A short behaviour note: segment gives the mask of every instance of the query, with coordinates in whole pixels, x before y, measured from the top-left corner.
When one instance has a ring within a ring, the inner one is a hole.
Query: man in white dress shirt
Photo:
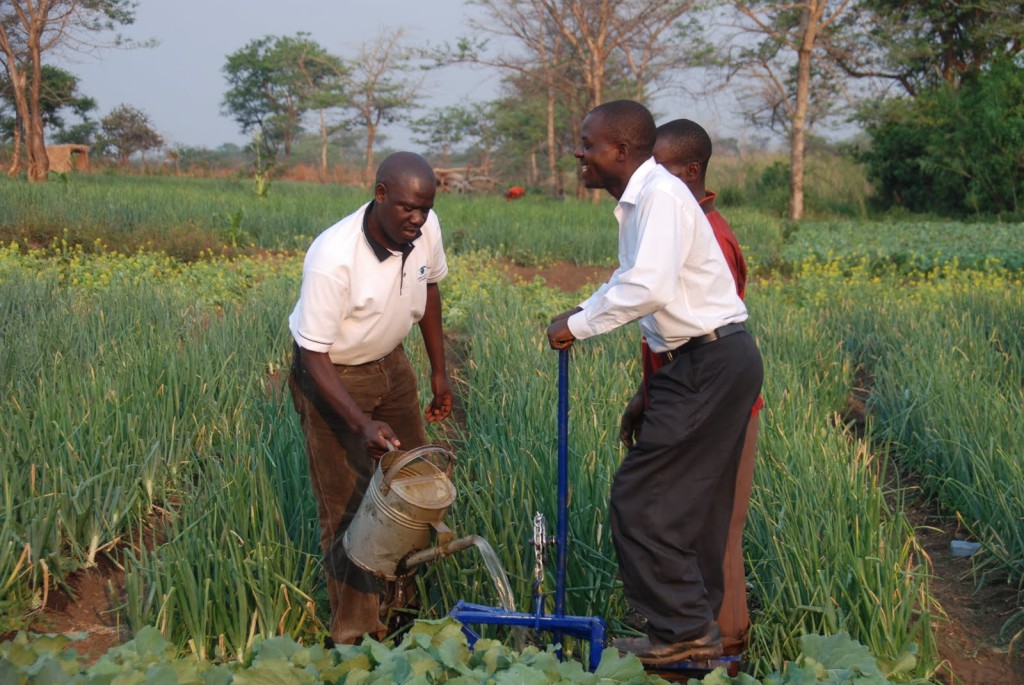
[[[722,564],[732,506],[736,473],[750,412],[759,393],[763,375],[761,355],[744,322],[748,316],[718,242],[696,199],[685,184],[651,158],[657,130],[651,113],[638,102],[620,100],[598,106],[584,118],[577,155],[586,187],[605,189],[619,201],[614,211],[619,227],[618,267],[604,285],[577,307],[554,318],[547,331],[550,346],[559,350],[636,320],[653,352],[665,354],[670,361],[652,377],[642,428],[616,474],[610,496],[610,518],[625,596],[635,610],[646,619],[647,636],[616,639],[613,644],[649,665],[716,658],[723,651],[716,618],[723,596]]]
[[[452,412],[452,389],[445,365],[439,282],[448,273],[438,219],[432,209],[436,190],[435,174],[427,161],[415,153],[401,152],[388,156],[377,169],[373,200],[318,235],[305,256],[300,296],[288,321],[295,347],[289,384],[305,437],[312,488],[317,500],[324,566],[331,609],[330,633],[335,644],[355,643],[365,634],[380,640],[386,631],[378,581],[369,573],[358,568],[344,553],[342,537],[356,513],[379,457],[392,447],[408,450],[426,443],[415,374],[401,344],[413,325],[419,324],[431,369],[432,400],[424,412],[428,421],[440,421]]]

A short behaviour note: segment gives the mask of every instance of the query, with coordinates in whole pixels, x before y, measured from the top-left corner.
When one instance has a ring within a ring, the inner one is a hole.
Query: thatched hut
[[[79,144],[66,144],[64,145],[54,145],[46,147],[50,170],[60,173],[66,173],[72,170],[87,170],[89,166],[89,161],[88,157],[90,146]]]

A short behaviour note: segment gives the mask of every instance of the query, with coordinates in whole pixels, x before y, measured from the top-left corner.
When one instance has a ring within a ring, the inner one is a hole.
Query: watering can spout
[[[451,540],[447,543],[415,552],[403,559],[400,566],[407,569],[445,557],[473,546],[479,546],[484,539],[477,535],[471,535]]]

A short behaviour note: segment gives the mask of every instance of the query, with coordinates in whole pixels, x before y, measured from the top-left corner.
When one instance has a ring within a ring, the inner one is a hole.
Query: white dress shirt
[[[632,321],[638,322],[653,352],[664,352],[674,349],[693,337],[706,334],[723,325],[746,320],[748,311],[737,294],[733,277],[711,227],[698,203],[686,185],[651,158],[642,164],[631,177],[614,211],[619,224],[618,256],[619,266],[604,285],[580,305],[583,310],[567,319],[568,328],[577,339],[584,339],[607,332]]]
[[[289,326],[294,339],[300,347],[316,352],[327,352],[334,364],[355,365],[380,359],[395,349],[425,313],[427,283],[439,282],[448,273],[438,218],[432,210],[406,257],[379,244],[372,245],[364,231],[364,218],[368,203],[324,231],[315,239],[305,256],[300,297],[289,319]]]

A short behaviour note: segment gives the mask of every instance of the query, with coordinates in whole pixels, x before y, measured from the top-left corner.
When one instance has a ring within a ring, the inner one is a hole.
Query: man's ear
[[[616,159],[620,162],[623,162],[629,159],[630,151],[630,147],[629,143],[625,141],[620,141],[616,146],[617,155]]]
[[[386,187],[384,183],[377,183],[375,187],[374,196],[375,201],[379,204],[383,203],[387,193]]]
[[[701,163],[694,161],[685,165],[684,170],[684,183],[691,183],[700,179],[701,169]]]

